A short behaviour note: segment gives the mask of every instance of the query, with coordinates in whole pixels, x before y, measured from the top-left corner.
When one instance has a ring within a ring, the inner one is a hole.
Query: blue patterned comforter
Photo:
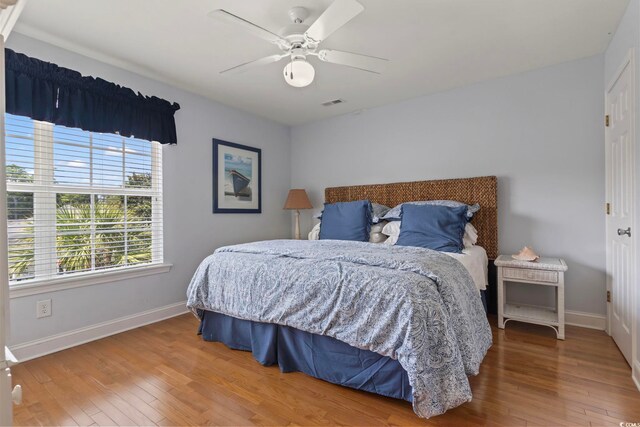
[[[472,396],[467,376],[478,374],[480,364],[492,342],[491,330],[474,282],[462,264],[445,254],[427,249],[332,240],[314,241],[274,240],[219,248],[200,264],[187,290],[188,306],[196,315],[201,310],[209,310],[242,319],[290,326],[304,331],[333,337],[355,347],[372,351],[398,360],[407,373],[413,389],[413,405],[416,415],[429,418],[470,400]]]

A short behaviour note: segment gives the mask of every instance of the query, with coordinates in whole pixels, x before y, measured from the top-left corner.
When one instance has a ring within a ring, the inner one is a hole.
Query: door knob
[[[629,227],[627,229],[623,229],[619,228],[617,231],[618,235],[621,236],[625,235],[625,234],[629,237],[631,237],[631,228]]]

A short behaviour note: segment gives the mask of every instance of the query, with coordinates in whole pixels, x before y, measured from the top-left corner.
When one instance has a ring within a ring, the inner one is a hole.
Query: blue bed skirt
[[[285,326],[243,320],[217,313],[205,311],[200,327],[200,332],[204,340],[224,343],[227,347],[238,350],[251,351],[255,359],[263,365],[271,365],[278,364],[281,372],[292,372],[299,371],[328,382],[412,402],[412,391],[406,371],[401,367],[397,360],[366,350],[358,349],[333,338],[305,332]]]
[[[267,366],[277,364],[282,372],[301,372],[332,383],[412,402],[412,393],[407,374],[398,361],[367,350],[358,349],[336,339],[302,331],[290,327],[244,320],[221,314],[208,311],[204,311],[199,331],[205,341],[221,342],[231,349],[250,351],[258,362]],[[486,310],[485,292],[481,292],[482,300]]]

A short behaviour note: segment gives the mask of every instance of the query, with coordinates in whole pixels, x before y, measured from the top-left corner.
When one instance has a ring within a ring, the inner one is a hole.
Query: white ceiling
[[[382,76],[310,59],[316,69],[316,79],[308,88],[297,89],[287,86],[282,77],[283,61],[237,75],[219,75],[221,70],[278,52],[276,47],[241,30],[207,17],[208,11],[223,8],[275,32],[290,22],[286,12],[293,6],[304,6],[311,10],[310,23],[330,4],[330,0],[29,0],[15,31],[154,78],[208,97],[225,104],[290,125],[294,125],[371,107],[600,53],[606,49],[629,0],[360,0],[366,10],[331,36],[320,46],[387,58],[391,61]],[[338,98],[345,99],[344,104],[324,108],[320,103]]]

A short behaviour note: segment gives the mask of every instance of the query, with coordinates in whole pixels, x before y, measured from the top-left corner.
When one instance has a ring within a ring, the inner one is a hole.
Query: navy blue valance
[[[126,137],[134,136],[138,138],[168,144],[176,144],[177,140],[174,113],[181,107],[176,103],[172,103],[154,96],[148,97],[122,86],[97,78],[82,75],[78,72],[27,56],[5,48],[6,109],[7,113],[29,117],[33,119],[95,132],[108,133],[118,133]]]

